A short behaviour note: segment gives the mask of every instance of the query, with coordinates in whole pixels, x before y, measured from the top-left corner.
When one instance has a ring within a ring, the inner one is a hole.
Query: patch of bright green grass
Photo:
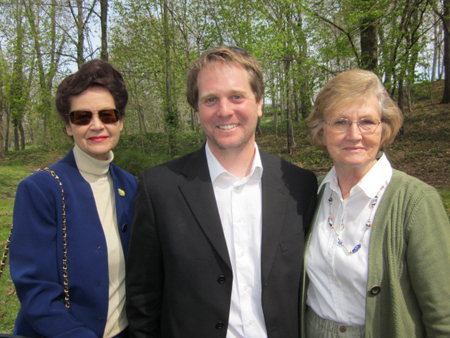
[[[0,166],[0,244],[1,256],[3,254],[12,224],[12,215],[16,188],[18,183],[33,171],[29,169],[24,165],[14,164],[12,165]],[[0,308],[0,333],[12,333],[15,318],[20,307],[9,272],[9,267],[7,263],[2,276],[0,279],[0,304],[3,304]]]

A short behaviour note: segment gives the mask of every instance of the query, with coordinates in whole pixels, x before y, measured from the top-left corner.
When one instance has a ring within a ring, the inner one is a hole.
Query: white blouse
[[[315,221],[310,243],[306,255],[306,271],[310,281],[307,293],[307,303],[318,316],[337,322],[354,326],[365,326],[366,287],[368,276],[368,263],[371,228],[366,232],[366,224],[371,215],[372,224],[381,199],[392,177],[392,167],[384,154],[358,184],[351,189],[349,197],[343,200],[334,166],[329,172],[319,187],[319,192],[324,189],[323,195]],[[338,237],[329,224],[330,208],[329,198],[331,194],[333,199],[331,207],[331,216],[334,222],[334,227],[346,248],[338,243]],[[356,253],[348,253],[363,239],[361,247]],[[372,203],[377,194],[379,200],[372,211]]]

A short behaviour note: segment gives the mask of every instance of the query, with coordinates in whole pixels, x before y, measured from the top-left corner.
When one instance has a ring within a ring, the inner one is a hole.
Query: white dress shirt
[[[310,281],[307,293],[307,303],[317,315],[323,318],[354,326],[365,326],[366,292],[368,273],[369,248],[371,229],[366,232],[361,248],[355,253],[350,254],[345,248],[338,244],[337,236],[329,225],[328,220],[330,210],[329,199],[331,191],[333,199],[331,213],[335,227],[346,247],[351,251],[360,241],[366,228],[366,224],[371,214],[371,204],[374,198],[378,193],[378,201],[373,211],[372,218],[372,224],[376,212],[387,186],[392,178],[392,167],[384,154],[358,184],[353,187],[348,198],[343,199],[334,167],[329,172],[319,187],[319,192],[324,189],[323,195],[317,215],[306,258],[306,270]],[[345,223],[345,228],[339,231],[341,222]]]
[[[73,152],[77,166],[82,176],[90,185],[92,189],[98,213],[105,237],[107,245],[109,282],[109,299],[107,319],[104,333],[104,337],[111,337],[115,336],[124,330],[128,325],[125,309],[125,260],[118,230],[115,203],[115,196],[112,179],[109,171],[109,167],[114,157],[111,150],[108,156],[108,160],[104,161],[97,160],[87,154],[75,145]]]
[[[232,265],[233,279],[230,311],[227,334],[226,338],[263,338],[267,337],[261,302],[262,287],[261,276],[261,249],[262,227],[262,204],[261,179],[263,170],[259,152],[255,143],[255,154],[250,174],[244,178],[240,179],[225,170],[209,149],[208,143],[205,148],[209,170],[230,259]]]

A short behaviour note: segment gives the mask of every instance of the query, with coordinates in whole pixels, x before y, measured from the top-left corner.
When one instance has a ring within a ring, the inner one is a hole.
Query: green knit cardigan
[[[369,253],[369,271],[366,300],[366,324],[365,328],[366,338],[393,338],[450,337],[450,224],[438,192],[432,187],[419,180],[400,171],[394,170],[392,179],[381,201],[372,226]],[[305,313],[306,291],[308,282],[304,268],[303,275],[303,284],[300,314],[302,337],[305,337]],[[314,220],[306,240],[306,251],[309,246]],[[319,201],[322,199],[323,189],[320,194]],[[305,253],[304,267],[307,265]]]

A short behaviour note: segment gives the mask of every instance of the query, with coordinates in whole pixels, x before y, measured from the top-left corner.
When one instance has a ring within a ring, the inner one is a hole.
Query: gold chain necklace
[[[367,232],[372,226],[372,218],[375,207],[378,201],[378,196],[384,187],[383,185],[376,195],[372,200],[370,204],[371,210],[369,217],[365,225],[365,229],[359,243],[351,250],[349,250],[340,237],[339,233],[336,231],[331,213],[333,200],[332,196],[333,192],[330,187],[331,192],[328,200],[329,204],[329,211],[328,224],[333,230],[337,238],[338,244],[341,246],[351,254],[357,253],[361,249],[364,238]],[[340,227],[340,232],[344,231],[345,226],[344,221],[344,217],[343,215]]]

